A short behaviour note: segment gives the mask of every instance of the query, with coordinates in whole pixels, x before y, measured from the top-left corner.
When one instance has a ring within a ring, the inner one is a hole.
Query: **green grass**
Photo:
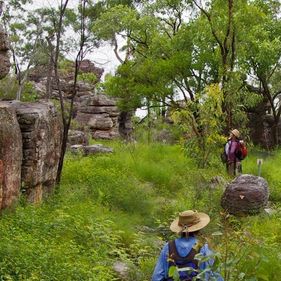
[[[115,261],[124,261],[130,266],[131,271],[127,278],[128,281],[149,281],[157,258],[164,241],[172,237],[168,229],[171,221],[180,210],[191,209],[206,212],[211,216],[211,222],[202,234],[207,237],[213,249],[221,254],[219,267],[226,280],[281,280],[280,256],[281,236],[280,206],[281,176],[279,171],[281,155],[280,151],[265,159],[262,168],[262,174],[269,183],[271,193],[270,198],[272,207],[276,209],[276,214],[271,216],[264,214],[249,217],[237,218],[231,217],[225,220],[220,205],[220,200],[223,189],[220,185],[211,189],[211,178],[219,176],[228,181],[223,165],[217,162],[211,167],[199,170],[192,161],[184,156],[182,147],[158,144],[147,145],[141,144],[132,144],[128,145],[118,142],[104,142],[115,149],[114,154],[83,157],[79,155],[67,155],[64,168],[62,182],[58,191],[41,205],[27,205],[23,203],[13,210],[3,212],[0,224],[0,280],[93,280],[98,281],[119,280],[117,274],[111,269]],[[244,173],[257,174],[256,159],[261,156],[258,151],[252,151],[243,164]],[[221,231],[222,235],[213,237],[212,233]]]

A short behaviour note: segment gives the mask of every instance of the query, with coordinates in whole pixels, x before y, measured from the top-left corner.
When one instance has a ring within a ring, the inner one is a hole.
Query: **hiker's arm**
[[[211,269],[214,263],[214,259],[212,258],[211,257],[208,261],[201,263],[199,267],[202,271],[208,268],[210,269],[205,273],[205,281],[214,280],[218,281],[222,281],[224,280],[220,274],[216,272],[213,272]],[[211,256],[213,253],[209,248],[207,243],[201,248],[200,253],[204,256]]]
[[[161,252],[154,270],[152,277],[152,281],[161,281],[165,280],[168,269],[168,244],[166,244],[163,248]]]
[[[229,149],[229,143],[228,141],[225,145],[224,149],[226,154],[227,155],[228,155]]]

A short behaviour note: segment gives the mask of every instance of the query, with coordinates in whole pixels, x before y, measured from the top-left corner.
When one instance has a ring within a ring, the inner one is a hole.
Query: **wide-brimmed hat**
[[[184,232],[194,232],[199,230],[203,228],[210,222],[210,218],[207,214],[198,212],[196,211],[188,210],[183,212],[179,213],[179,217],[178,217],[172,222],[170,226],[170,230],[177,233]]]
[[[230,132],[230,133],[234,135],[235,137],[239,138],[240,136],[240,132],[236,129],[235,129]]]

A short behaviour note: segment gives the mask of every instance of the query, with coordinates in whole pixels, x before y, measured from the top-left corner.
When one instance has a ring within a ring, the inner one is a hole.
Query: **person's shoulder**
[[[207,256],[212,254],[212,251],[209,247],[208,243],[206,242],[202,244],[200,249],[200,253]]]

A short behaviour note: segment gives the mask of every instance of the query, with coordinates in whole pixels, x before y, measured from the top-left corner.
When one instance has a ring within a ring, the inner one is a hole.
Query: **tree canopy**
[[[201,137],[206,136],[208,129],[202,122],[202,105],[207,99],[204,95],[211,89],[216,89],[221,92],[220,104],[222,112],[215,120],[222,125],[217,128],[217,134],[235,127],[246,128],[247,112],[262,102],[273,114],[276,133],[276,144],[278,144],[278,124],[281,115],[280,98],[281,91],[280,76],[281,35],[280,4],[279,0],[236,0],[210,0],[206,1],[194,0],[159,0],[143,1],[123,0],[117,1],[103,0],[101,1],[87,1],[84,11],[83,30],[83,56],[92,52],[101,44],[105,42],[111,45],[120,64],[115,73],[107,76],[103,86],[106,93],[119,98],[121,109],[126,110],[133,110],[144,105],[148,109],[161,108],[164,112],[168,109],[174,111],[186,111],[193,117],[193,124],[189,129],[191,133]],[[61,0],[61,6],[42,8],[30,11],[23,5],[30,1],[10,1],[3,16],[3,20],[10,35],[16,74],[20,85],[26,80],[21,74],[21,67],[27,65],[27,69],[39,63],[49,64],[56,45],[61,44],[57,54],[60,60],[81,47],[81,11],[83,1],[78,1],[77,7],[65,9],[63,21],[59,24],[58,17],[65,2]],[[19,11],[24,17],[14,17]],[[59,39],[55,35],[60,34]]]

